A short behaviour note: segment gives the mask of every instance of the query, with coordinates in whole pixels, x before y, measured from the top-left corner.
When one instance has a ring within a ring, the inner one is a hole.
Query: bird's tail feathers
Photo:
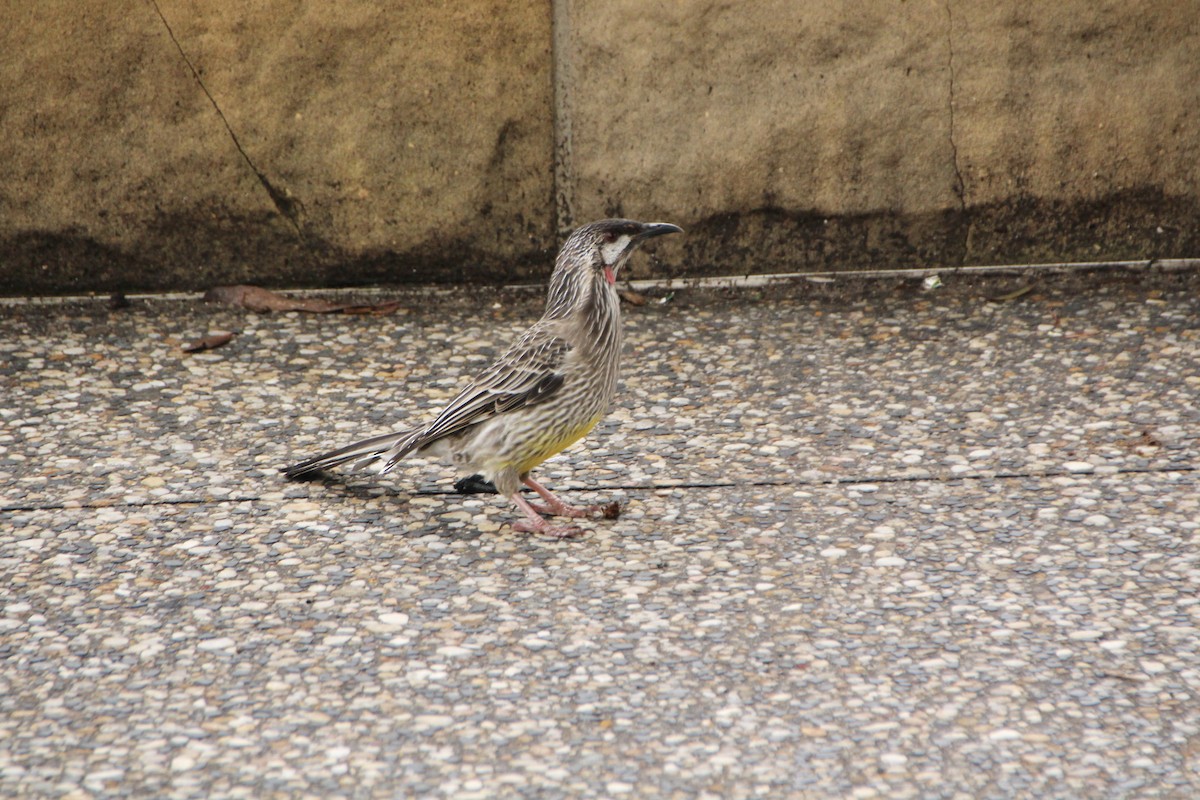
[[[406,431],[369,438],[282,469],[287,478],[295,480],[306,479],[324,470],[346,464],[350,464],[350,469],[355,470],[371,466],[382,474],[393,468],[398,461],[415,447],[420,431]]]

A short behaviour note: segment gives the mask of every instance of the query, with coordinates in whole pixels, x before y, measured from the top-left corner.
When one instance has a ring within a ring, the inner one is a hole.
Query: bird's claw
[[[530,504],[533,509],[543,515],[576,518],[603,519],[617,519],[620,514],[620,505],[616,500],[607,504],[578,507],[563,503],[557,504]]]

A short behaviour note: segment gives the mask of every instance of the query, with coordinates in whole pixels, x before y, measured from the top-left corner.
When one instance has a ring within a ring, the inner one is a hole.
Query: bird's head
[[[683,231],[680,227],[667,223],[644,223],[623,219],[607,219],[582,226],[572,233],[563,247],[559,257],[560,267],[565,257],[590,269],[592,273],[602,276],[607,283],[614,284],[618,273],[629,257],[644,241],[654,237]]]
[[[680,227],[667,223],[644,223],[623,219],[606,219],[580,226],[570,235],[559,252],[554,273],[551,278],[547,314],[554,316],[567,313],[593,294],[592,286],[615,285],[618,273],[633,252],[647,239],[667,234],[682,232]]]

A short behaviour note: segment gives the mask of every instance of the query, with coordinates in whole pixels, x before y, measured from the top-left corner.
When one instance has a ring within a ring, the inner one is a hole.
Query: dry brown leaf
[[[401,301],[387,301],[374,304],[360,305],[348,305],[340,308],[341,312],[347,314],[365,314],[381,316],[393,313],[399,309],[401,305]]]
[[[234,337],[236,333],[230,332],[219,332],[194,341],[182,348],[184,352],[196,352],[215,349],[229,343]]]
[[[630,289],[617,290],[620,297],[627,302],[635,306],[642,306],[647,303],[647,299],[645,296]]]
[[[290,298],[260,287],[248,285],[218,286],[208,291],[203,298],[207,301],[242,307],[253,311],[264,312],[303,311],[315,313],[330,313],[340,311],[344,306],[315,299]]]
[[[214,287],[207,292],[203,298],[207,301],[242,307],[257,312],[275,312],[298,311],[314,313],[337,313],[383,315],[393,313],[402,306],[400,301],[388,301],[372,304],[339,304],[317,299],[291,298],[251,284]]]

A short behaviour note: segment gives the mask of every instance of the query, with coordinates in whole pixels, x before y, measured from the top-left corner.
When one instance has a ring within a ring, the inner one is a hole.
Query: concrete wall
[[[513,280],[545,275],[562,230],[593,218],[615,214],[681,223],[688,235],[663,242],[638,270],[674,275],[1200,255],[1200,2],[901,0],[727,3],[710,0],[558,0],[551,4],[474,0],[453,4],[258,2],[10,0],[0,22],[0,292],[196,288],[234,281],[283,286],[426,280]]]

